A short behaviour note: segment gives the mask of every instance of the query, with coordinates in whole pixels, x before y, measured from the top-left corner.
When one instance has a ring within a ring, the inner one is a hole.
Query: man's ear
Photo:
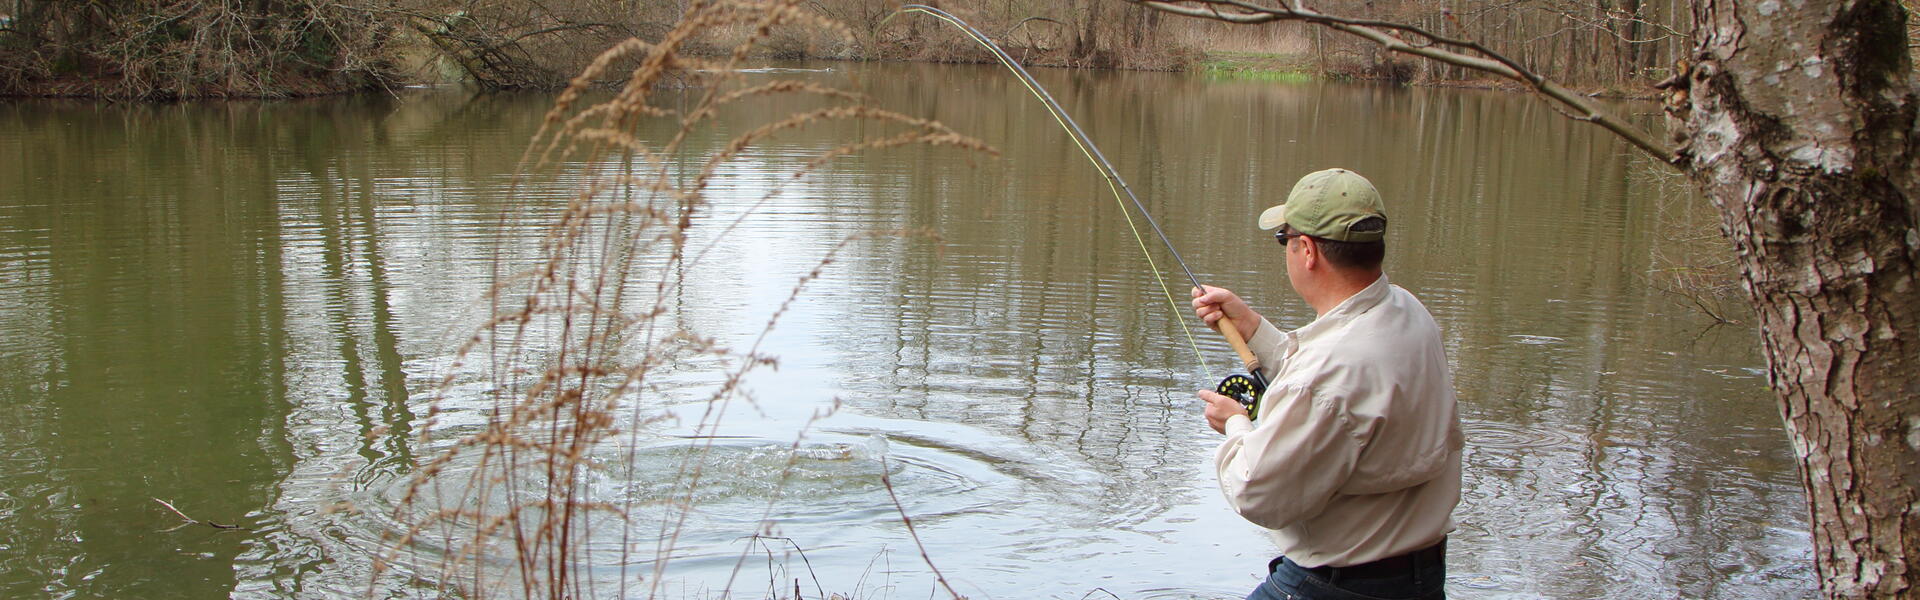
[[[1303,266],[1310,270],[1321,268],[1320,262],[1322,257],[1319,253],[1317,241],[1310,236],[1302,236],[1294,239],[1295,241],[1304,243],[1301,249],[1303,256]]]

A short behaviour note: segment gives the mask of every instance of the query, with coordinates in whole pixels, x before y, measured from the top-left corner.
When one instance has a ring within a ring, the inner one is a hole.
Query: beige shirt
[[[1235,415],[1224,424],[1227,438],[1214,457],[1221,487],[1230,505],[1249,521],[1273,529],[1283,555],[1305,567],[1354,565],[1416,550],[1437,542],[1454,527],[1450,515],[1460,496],[1462,442],[1450,374],[1435,321],[1421,303],[1405,289],[1390,284],[1385,276],[1299,330],[1283,332],[1264,320],[1249,342],[1271,384],[1261,401],[1257,421]]]

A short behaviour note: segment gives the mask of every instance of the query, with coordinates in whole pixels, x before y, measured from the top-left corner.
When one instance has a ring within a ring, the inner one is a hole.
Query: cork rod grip
[[[1260,364],[1257,358],[1250,349],[1238,328],[1230,318],[1223,314],[1216,323],[1219,327],[1219,331],[1226,337],[1229,343],[1240,357],[1249,373],[1260,373]]]

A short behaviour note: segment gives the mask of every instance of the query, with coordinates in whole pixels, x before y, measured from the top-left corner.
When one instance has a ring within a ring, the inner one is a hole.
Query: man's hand
[[[1231,291],[1224,288],[1209,286],[1192,289],[1192,305],[1196,314],[1212,329],[1219,331],[1218,322],[1223,315],[1230,318],[1241,334],[1242,339],[1251,339],[1263,318]]]
[[[1239,402],[1227,396],[1208,390],[1200,390],[1197,395],[1206,403],[1204,415],[1208,423],[1216,432],[1224,433],[1224,424],[1231,417],[1235,415],[1247,416],[1247,414]]]

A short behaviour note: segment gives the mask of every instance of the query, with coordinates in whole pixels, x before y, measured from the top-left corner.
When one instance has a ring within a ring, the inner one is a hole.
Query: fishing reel
[[[1258,370],[1247,374],[1233,374],[1221,380],[1215,389],[1216,392],[1234,399],[1246,410],[1250,419],[1257,419],[1260,399],[1268,387],[1268,383]]]

